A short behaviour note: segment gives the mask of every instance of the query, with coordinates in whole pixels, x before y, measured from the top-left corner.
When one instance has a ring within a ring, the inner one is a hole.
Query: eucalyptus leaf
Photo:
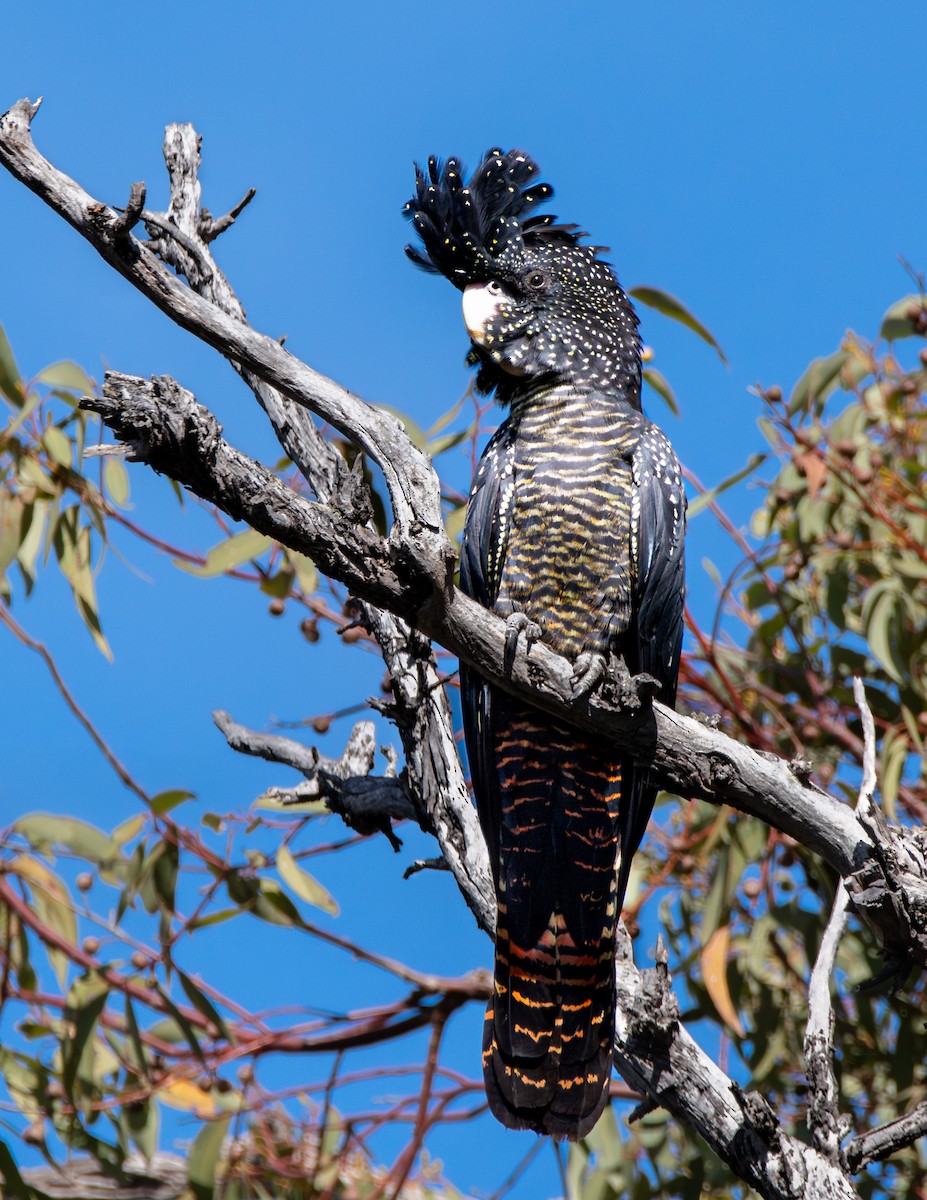
[[[10,345],[2,325],[0,325],[0,391],[14,407],[18,409],[22,407],[25,396],[20,374]]]
[[[182,988],[193,1006],[216,1027],[220,1034],[233,1045],[234,1039],[221,1015],[199,985],[183,972],[177,969],[176,973]]]
[[[46,864],[30,855],[18,854],[10,861],[9,870],[28,884],[33,907],[41,922],[55,932],[59,937],[70,945],[76,947],[78,943],[78,929],[72,901],[66,885]],[[69,964],[66,954],[59,947],[45,941],[45,949],[52,967],[62,988],[66,986]]]
[[[48,387],[59,388],[82,395],[92,394],[94,390],[94,383],[82,368],[75,362],[68,360],[64,360],[44,368],[36,377],[35,382],[43,384]]]
[[[103,469],[103,479],[105,488],[110,500],[118,507],[123,508],[127,506],[130,493],[130,486],[129,475],[124,463],[121,459],[113,456],[107,456]]]
[[[163,815],[170,812],[181,804],[196,797],[195,793],[180,789],[174,789],[159,793],[152,798],[150,803],[151,811],[158,815]]]
[[[202,565],[191,564],[181,559],[174,559],[174,564],[188,573],[201,578],[210,578],[222,575],[258,557],[267,551],[273,543],[270,538],[252,529],[247,529],[239,533],[231,536],[211,549]]]
[[[120,852],[112,837],[96,827],[77,818],[55,814],[37,812],[18,818],[13,824],[12,829],[28,841],[33,848],[40,852],[46,852],[55,848],[65,847],[79,857],[96,864],[107,863]]]
[[[911,294],[895,302],[886,312],[883,317],[880,330],[880,336],[891,341],[915,335],[917,331],[916,325],[909,314],[914,310],[918,309],[925,310],[927,303],[922,295]]]
[[[643,369],[643,380],[663,399],[673,416],[679,416],[679,407],[674,393],[668,381],[659,371],[652,367],[648,367]]]
[[[678,298],[663,290],[644,286],[629,289],[628,294],[641,303],[682,324],[694,332],[714,349],[726,365],[727,359],[719,344],[710,332]]]
[[[820,407],[821,402],[833,391],[839,381],[840,373],[849,356],[847,350],[841,349],[830,355],[814,360],[796,384],[788,402],[788,413],[792,415],[804,411],[811,411]]]
[[[217,1176],[222,1150],[231,1119],[231,1115],[223,1115],[204,1124],[191,1147],[188,1158],[188,1174],[191,1189],[196,1200],[214,1200]]]
[[[44,431],[42,439],[49,457],[58,465],[67,468],[71,468],[74,460],[73,446],[69,437],[57,426],[51,425]]]
[[[276,864],[281,877],[295,895],[335,917],[339,914],[339,907],[337,902],[322,884],[300,866],[286,845],[282,843],[276,852]]]

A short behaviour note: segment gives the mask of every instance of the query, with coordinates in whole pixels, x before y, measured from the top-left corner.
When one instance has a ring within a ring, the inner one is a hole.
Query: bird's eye
[[[487,292],[492,295],[500,295],[502,292],[502,284],[497,280],[490,280],[486,285]]]
[[[548,281],[544,273],[535,271],[531,273],[527,278],[526,282],[531,289],[538,291],[546,289]]]

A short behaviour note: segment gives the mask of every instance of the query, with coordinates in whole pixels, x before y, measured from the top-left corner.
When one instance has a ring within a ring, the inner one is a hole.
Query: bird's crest
[[[424,172],[416,163],[416,188],[414,197],[405,204],[403,214],[411,219],[422,241],[423,251],[408,245],[404,249],[413,262],[427,271],[443,274],[462,291],[470,282],[492,277],[497,259],[504,255],[511,261],[529,246],[554,241],[576,244],[584,235],[576,225],[558,224],[553,214],[531,215],[539,205],[553,196],[552,186],[536,181],[539,171],[537,163],[523,151],[492,149],[467,181],[460,159],[451,157],[444,163],[432,155]]]

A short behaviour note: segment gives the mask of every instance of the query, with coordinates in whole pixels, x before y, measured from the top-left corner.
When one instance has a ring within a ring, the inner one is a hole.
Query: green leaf
[[[153,1040],[164,1041],[176,1045],[187,1040],[183,1031],[175,1019],[165,1017],[155,1022],[148,1027],[147,1032]]]
[[[208,552],[205,563],[201,565],[193,565],[178,559],[173,560],[175,565],[195,576],[202,578],[217,577],[258,557],[269,549],[273,543],[271,539],[255,530],[249,528],[224,540]]]
[[[702,564],[703,568],[716,587],[721,590],[723,586],[723,581],[720,572],[715,564],[706,556],[702,557]]]
[[[229,1114],[206,1123],[197,1136],[189,1153],[188,1164],[189,1182],[196,1200],[212,1200],[215,1194],[216,1176],[222,1149],[231,1118]]]
[[[42,440],[49,457],[58,465],[67,468],[71,468],[73,464],[73,446],[69,437],[57,425],[51,425],[43,431]]]
[[[135,1145],[146,1162],[150,1162],[158,1148],[159,1132],[159,1105],[150,1099],[123,1104],[119,1110],[119,1121],[124,1124],[128,1139]]]
[[[36,458],[30,457],[21,461],[19,468],[20,481],[26,486],[32,486],[48,497],[56,497],[58,493],[58,487],[41,465]]]
[[[460,429],[432,439],[427,442],[425,448],[426,453],[433,459],[464,442],[472,434],[470,429]]]
[[[37,500],[27,507],[24,516],[24,525],[28,520],[28,531],[24,533],[16,558],[25,583],[27,595],[30,594],[36,578],[36,563],[43,544],[46,516],[50,505],[45,501]]]
[[[79,364],[69,360],[62,360],[43,369],[36,377],[35,382],[51,387],[59,388],[82,395],[94,393],[94,383]]]
[[[450,512],[445,520],[445,529],[448,540],[454,543],[458,540],[461,534],[465,523],[466,515],[466,504],[461,504]]]
[[[134,1008],[127,992],[125,998],[125,1010],[126,1028],[128,1036],[128,1041],[133,1053],[134,1066],[139,1075],[147,1080],[149,1075],[148,1060]]]
[[[69,944],[76,947],[78,943],[78,930],[71,899],[64,882],[38,859],[26,854],[18,854],[12,860],[8,869],[28,883],[34,909],[41,922],[48,926]],[[66,987],[68,968],[68,959],[64,952],[50,944],[46,944],[46,952],[61,987]]]
[[[155,981],[153,985],[155,990],[161,998],[166,1008],[197,1058],[205,1066],[205,1059],[196,1032],[188,1019],[177,1006],[159,982]],[[164,1036],[160,1032],[158,1036]]]
[[[890,341],[911,336],[917,333],[917,328],[908,313],[913,309],[925,309],[925,300],[923,296],[913,294],[905,297],[894,303],[884,314],[880,330],[880,336]]]
[[[668,382],[661,372],[652,367],[648,367],[643,370],[643,379],[664,401],[672,414],[679,417],[679,408],[675,396]]]
[[[863,616],[866,640],[873,655],[894,682],[903,686],[906,681],[905,667],[897,655],[897,642],[899,619],[899,597],[891,581],[885,581],[885,585],[872,588],[866,600]]]
[[[185,993],[193,1006],[208,1020],[213,1024],[226,1040],[233,1044],[235,1040],[221,1015],[209,999],[195,982],[183,972],[177,969],[177,976]]]
[[[704,904],[699,924],[699,937],[703,949],[717,928],[727,921],[732,891],[729,879],[730,849],[729,845],[721,845],[715,864],[712,884]]]
[[[276,866],[285,883],[298,897],[333,916],[338,916],[340,910],[337,902],[322,884],[300,866],[286,845],[282,843],[276,852]]]
[[[893,730],[886,737],[882,747],[881,758],[881,786],[880,791],[882,806],[890,822],[896,820],[896,804],[898,792],[904,768],[912,751],[907,739],[903,734],[895,734]]]
[[[159,793],[152,798],[150,803],[151,811],[158,815],[163,815],[171,811],[184,802],[196,798],[196,794],[180,789],[175,789]]]
[[[24,389],[11,347],[2,326],[0,326],[0,391],[16,409],[21,408],[25,398]]]
[[[30,1120],[35,1120],[41,1113],[41,1097],[47,1085],[47,1073],[38,1061],[19,1052],[9,1050],[0,1045],[0,1075],[17,1107]]]
[[[312,595],[318,588],[319,577],[317,569],[313,561],[309,557],[288,549],[287,556],[295,571],[302,591],[306,595]]]
[[[254,898],[251,910],[258,917],[270,923],[285,926],[302,926],[303,922],[296,907],[274,880],[263,879],[258,881],[258,890]]]
[[[73,1024],[75,1034],[64,1042],[63,1053],[62,1083],[68,1096],[72,1096],[77,1078],[91,1084],[95,1083],[93,1035],[109,994],[109,985],[98,975],[92,973],[78,978],[69,990],[65,1015]]]
[[[675,297],[660,289],[642,286],[630,289],[628,294],[640,302],[689,328],[710,345],[716,351],[723,362],[727,365],[727,360],[719,344],[707,328]]]
[[[844,630],[846,626],[846,610],[849,594],[849,575],[846,562],[838,560],[830,569],[823,582],[826,587],[826,606],[828,617],[836,630]]]
[[[813,411],[837,386],[842,368],[850,356],[846,350],[840,349],[829,356],[815,359],[809,366],[796,384],[789,399],[787,412],[792,415],[800,411]]]
[[[175,895],[179,866],[179,850],[176,844],[172,842],[166,841],[162,843],[163,851],[154,861],[152,875],[155,891],[162,905],[169,913],[173,913],[175,908]]]
[[[606,1171],[619,1170],[625,1163],[625,1148],[613,1107],[608,1105],[595,1125],[584,1140],[595,1155],[597,1168]]]
[[[283,560],[282,567],[273,574],[262,580],[259,586],[261,592],[275,598],[286,599],[291,593],[295,577],[295,572],[286,560]]]
[[[689,519],[693,517],[731,487],[736,485],[751,474],[768,459],[768,453],[757,453],[752,455],[745,466],[740,470],[714,487],[690,500],[688,504],[687,514]]]
[[[110,836],[112,842],[119,847],[123,847],[138,836],[149,822],[148,814],[140,813],[120,823],[112,832]]]
[[[228,909],[218,910],[206,916],[197,918],[190,923],[189,927],[191,931],[197,929],[211,926],[222,923],[234,917],[239,916],[242,910],[236,907]]]
[[[462,409],[468,393],[464,393],[454,405],[437,419],[427,432],[426,437],[431,441],[448,426],[458,416]]]
[[[145,842],[140,843],[133,855],[133,864],[140,851],[143,855],[143,861],[133,873],[135,881],[135,887],[147,911],[152,914],[163,909],[163,899],[156,876],[157,868],[163,856],[171,854],[171,846],[166,840],[160,840],[153,845],[149,851],[145,853]],[[169,867],[167,874],[161,881],[161,887],[170,882],[171,869]],[[177,853],[176,847],[173,847],[173,854]]]
[[[56,847],[66,847],[79,857],[98,864],[109,862],[118,852],[112,838],[93,825],[73,817],[37,812],[19,818],[13,823],[12,830],[27,840],[37,852],[47,852]]]
[[[119,458],[107,456],[103,469],[103,478],[105,487],[110,500],[118,507],[122,508],[126,507],[130,492],[129,476],[123,461]]]
[[[591,1154],[584,1142],[578,1142],[570,1146],[567,1160],[566,1173],[566,1192],[568,1200],[581,1200],[584,1192],[583,1186],[585,1174],[590,1162]]]
[[[108,660],[112,661],[112,653],[102,632],[99,620],[91,558],[91,537],[89,527],[78,525],[80,515],[76,506],[72,506],[62,513],[55,530],[54,545],[60,569],[71,587],[78,611],[98,647]]]
[[[26,507],[19,496],[2,491],[0,495],[0,544],[0,577],[4,574],[9,566],[16,560],[21,551],[25,534],[24,529],[28,519]]]

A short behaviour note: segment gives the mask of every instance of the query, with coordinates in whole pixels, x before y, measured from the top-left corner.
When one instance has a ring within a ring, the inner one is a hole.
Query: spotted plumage
[[[641,363],[636,314],[598,248],[583,244],[577,229],[533,210],[553,193],[527,154],[493,150],[468,180],[456,158],[416,171],[416,196],[406,205],[424,249],[406,248],[414,262],[445,275],[461,290],[478,386],[509,407],[509,414],[481,456],[469,498],[461,558],[461,588],[475,599],[576,662],[579,679],[596,679],[596,663],[620,653],[633,673],[644,671],[661,681],[660,699],[674,701],[682,628],[685,499],[679,465],[666,437],[640,411]],[[498,906],[494,993],[487,1010],[483,1060],[489,1106],[504,1124],[572,1139],[586,1135],[607,1102],[614,1029],[614,940],[631,864],[656,795],[644,768],[594,738],[578,733],[496,688],[463,665],[461,679],[465,735],[477,804],[492,863]]]

